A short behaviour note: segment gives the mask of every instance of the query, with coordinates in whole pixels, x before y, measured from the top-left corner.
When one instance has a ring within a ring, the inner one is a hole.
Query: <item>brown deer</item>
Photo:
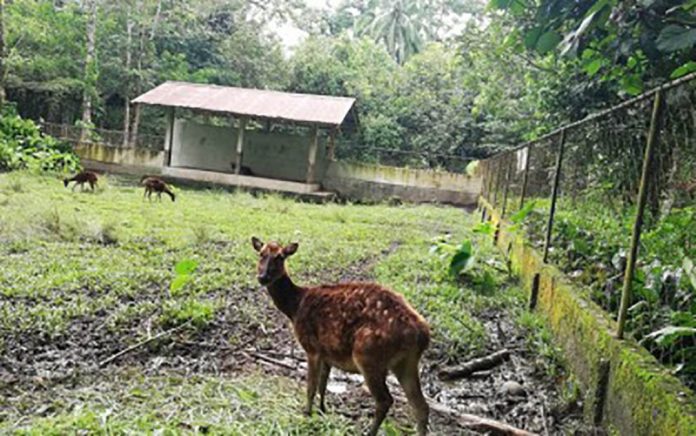
[[[332,367],[363,375],[367,386],[376,403],[375,415],[368,434],[375,435],[394,401],[386,385],[387,374],[391,370],[399,381],[416,416],[418,433],[422,435],[427,434],[429,407],[421,391],[418,368],[420,358],[428,346],[430,338],[429,325],[399,294],[374,283],[349,283],[311,287],[299,287],[292,282],[285,267],[285,260],[298,250],[297,242],[284,247],[275,242],[263,243],[254,236],[251,243],[260,256],[257,268],[257,279],[267,290],[277,308],[290,319],[296,338],[306,352],[308,365],[306,414],[311,414],[315,395],[318,387],[320,399],[320,410],[325,411],[324,399],[330,371]]]
[[[141,178],[140,182],[145,188],[143,197],[147,197],[150,201],[152,192],[157,193],[158,198],[161,202],[161,195],[163,192],[170,196],[173,203],[176,197],[175,195],[163,180],[157,177],[153,176],[148,176],[146,175]]]
[[[64,186],[67,188],[70,182],[75,182],[72,189],[73,190],[79,185],[81,188],[81,190],[84,190],[84,184],[87,183],[89,184],[92,191],[94,191],[98,181],[98,177],[96,173],[89,171],[83,171],[70,178],[63,179]]]

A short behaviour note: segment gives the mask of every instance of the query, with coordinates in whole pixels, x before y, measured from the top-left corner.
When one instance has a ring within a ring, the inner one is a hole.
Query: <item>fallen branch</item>
[[[273,364],[280,367],[295,371],[299,371],[298,367],[287,364],[286,363],[258,353],[252,352],[247,353],[246,351],[241,353],[251,358],[254,358],[261,361]]]
[[[474,415],[460,413],[429,398],[427,399],[430,409],[441,414],[446,415],[463,427],[475,430],[491,432],[492,434],[508,436],[537,436],[537,435],[495,420]],[[262,361],[268,363],[298,372],[302,372],[300,368],[289,365],[283,362],[255,352],[241,352],[244,354]],[[397,400],[406,403],[407,399],[399,393],[392,392],[392,397]],[[362,388],[369,392],[365,386]]]
[[[534,436],[536,433],[531,433],[521,429],[514,427],[502,422],[470,414],[461,413],[441,404],[435,402],[429,398],[429,403],[430,409],[437,412],[448,416],[462,426],[474,430],[490,432],[497,435],[514,436]]]
[[[142,347],[154,341],[163,337],[168,336],[178,331],[182,330],[186,326],[190,325],[191,321],[186,322],[168,330],[162,332],[154,336],[148,338],[109,357],[103,361],[99,362],[99,367],[104,366],[111,362],[128,353],[132,351]]]
[[[507,349],[502,349],[502,350],[481,358],[474,359],[456,368],[446,369],[441,370],[438,374],[439,378],[443,380],[452,380],[466,377],[476,372],[491,369],[499,365],[508,359],[510,355],[510,351]]]

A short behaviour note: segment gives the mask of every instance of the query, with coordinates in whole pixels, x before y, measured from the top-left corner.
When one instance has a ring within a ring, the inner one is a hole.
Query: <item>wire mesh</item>
[[[43,132],[60,140],[72,143],[96,143],[111,147],[121,147],[124,145],[150,149],[155,151],[164,149],[164,137],[155,135],[138,134],[134,144],[124,141],[124,131],[95,128],[82,129],[82,127],[64,124],[60,124],[44,122],[39,122]]]
[[[696,79],[668,84],[660,91],[664,96],[664,108],[660,114],[653,159],[649,162],[646,182],[647,200],[635,274],[630,276],[631,299],[628,310],[627,331],[665,364],[674,365],[674,370],[688,385],[696,386],[696,228]],[[592,299],[615,317],[619,306],[633,227],[636,220],[636,206],[656,91],[564,128],[565,138],[548,259],[589,290]],[[507,218],[523,228],[532,244],[539,248],[543,246],[552,200],[552,189],[560,142],[560,131],[538,141],[490,158],[483,163],[483,196],[500,212],[504,211]]]

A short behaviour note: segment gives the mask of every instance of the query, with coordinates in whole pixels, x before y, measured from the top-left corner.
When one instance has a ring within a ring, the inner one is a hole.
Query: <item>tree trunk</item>
[[[143,73],[143,65],[147,62],[148,51],[151,42],[154,40],[161,15],[162,0],[158,0],[149,35],[146,31],[144,23],[141,19],[139,26],[139,51],[137,61],[137,65],[138,77],[136,85],[136,94],[139,95],[143,92],[143,85],[142,81]],[[136,146],[141,114],[141,105],[136,105],[133,109],[133,118],[130,133],[130,146]],[[143,12],[145,9],[145,1],[140,0],[136,6],[137,11]]]
[[[136,86],[136,95],[140,95],[142,92],[142,75],[143,61],[145,46],[145,31],[141,24],[139,31],[140,31],[139,40],[139,50],[136,67],[138,72]],[[133,118],[130,131],[130,146],[135,147],[137,140],[141,110],[140,105],[136,105],[133,109]]]
[[[4,17],[4,0],[0,0],[0,108],[4,105],[6,97],[5,87],[6,73],[5,45]]]
[[[125,62],[126,78],[124,94],[125,103],[124,106],[123,143],[122,142],[123,147],[128,146],[130,133],[130,124],[131,120],[130,109],[130,82],[131,76],[130,72],[132,60],[131,46],[132,42],[132,33],[134,24],[131,18],[131,11],[129,6],[127,17],[127,34],[126,45]]]
[[[96,0],[86,0],[85,5],[89,15],[87,19],[86,34],[86,49],[84,77],[83,104],[81,141],[86,140],[90,129],[92,125],[92,119],[91,115],[92,109],[92,100],[96,85],[96,65],[95,61],[97,9]]]

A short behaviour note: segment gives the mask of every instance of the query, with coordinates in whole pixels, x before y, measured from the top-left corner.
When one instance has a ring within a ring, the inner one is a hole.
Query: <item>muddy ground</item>
[[[306,366],[303,353],[295,343],[288,323],[260,287],[247,289],[232,296],[224,290],[218,291],[226,301],[225,310],[219,312],[215,320],[201,329],[182,329],[139,347],[105,364],[99,364],[140,339],[137,332],[148,331],[151,319],[145,317],[120,328],[118,335],[104,327],[103,313],[74,322],[63,336],[50,339],[38,334],[17,337],[5,336],[4,352],[0,357],[0,390],[17,415],[42,416],[52,411],[40,405],[42,396],[48,398],[56,392],[88,384],[126,368],[138,368],[146,375],[172,374],[210,374],[234,379],[236,373],[260,372],[302,380]],[[477,315],[486,327],[489,339],[485,352],[494,352],[504,348],[511,350],[511,358],[497,367],[455,382],[442,382],[436,375],[439,370],[456,362],[445,362],[437,344],[429,349],[423,361],[422,372],[425,393],[431,400],[456,411],[495,419],[538,434],[593,434],[582,423],[582,405],[569,395],[569,386],[562,369],[532,349],[528,338],[531,333],[518,326],[504,310],[489,309]],[[366,424],[372,409],[372,401],[362,386],[360,378],[333,369],[329,387],[328,404],[331,412],[359,419]],[[430,417],[433,434],[474,434],[481,433],[457,424],[452,418],[434,411]],[[340,279],[355,281],[372,279],[371,270],[377,259],[371,258],[355,263],[343,272]],[[257,323],[250,323],[240,312],[251,306],[258,306]],[[408,406],[398,399],[390,413],[406,417]],[[393,244],[381,254],[387,255],[399,247]],[[401,394],[393,379],[392,391]],[[24,401],[29,396],[35,401]]]

